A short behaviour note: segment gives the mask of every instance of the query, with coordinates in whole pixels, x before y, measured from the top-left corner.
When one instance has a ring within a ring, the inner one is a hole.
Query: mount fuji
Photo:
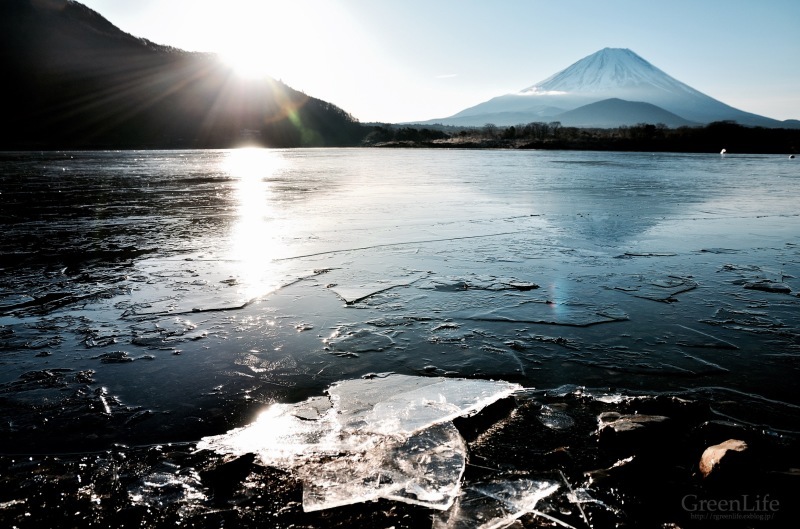
[[[429,120],[425,124],[481,126],[487,123],[503,126],[540,121],[559,121],[565,126],[592,127],[615,127],[640,123],[663,123],[669,126],[700,125],[716,121],[731,120],[747,126],[780,127],[788,125],[780,121],[739,110],[700,92],[670,76],[629,49],[605,48],[580,60],[563,70],[540,82],[515,93],[503,95],[464,110],[448,118]]]

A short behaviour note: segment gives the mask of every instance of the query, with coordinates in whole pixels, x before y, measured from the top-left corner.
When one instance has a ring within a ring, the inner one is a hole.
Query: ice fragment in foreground
[[[488,405],[521,389],[519,385],[506,382],[471,379],[455,379],[439,377],[422,377],[399,375],[391,375],[383,378],[352,380],[334,384],[328,392],[339,414],[339,420],[346,429],[372,433],[403,437],[437,424],[449,421],[458,417],[476,413]]]
[[[460,481],[465,469],[466,447],[462,437],[452,423],[443,423],[414,434],[402,441],[387,437],[382,439],[365,451],[345,453],[338,457],[310,460],[295,471],[303,484],[303,506],[305,511],[314,511],[382,498],[401,501],[437,509],[446,509],[452,504],[460,489]]]
[[[476,413],[488,405],[522,389],[518,384],[496,381],[389,375],[384,377],[343,381],[328,389],[329,400],[319,396],[297,404],[275,404],[262,413],[254,423],[219,436],[203,438],[197,449],[207,449],[228,455],[256,454],[261,464],[293,471],[304,485],[303,506],[307,512],[384,498],[445,510],[451,506],[459,492],[466,461],[466,447],[463,439],[451,421],[457,417]]]
[[[538,501],[550,495],[558,489],[558,484],[550,481],[542,480],[519,479],[512,481],[501,481],[475,485],[465,488],[461,493],[455,505],[450,511],[440,514],[434,518],[433,529],[497,529],[506,527],[526,514],[533,512]]]

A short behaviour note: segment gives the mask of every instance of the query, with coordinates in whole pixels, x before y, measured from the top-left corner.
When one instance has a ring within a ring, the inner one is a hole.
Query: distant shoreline
[[[786,128],[781,129],[743,126],[732,122],[716,122],[702,127],[682,127],[673,129],[662,125],[643,124],[612,129],[588,129],[572,127],[562,127],[557,123],[533,123],[503,128],[489,124],[478,128],[433,127],[419,128],[386,124],[361,125],[363,131],[349,142],[315,145],[272,145],[265,141],[200,142],[196,141],[158,142],[47,142],[25,142],[0,144],[0,152],[121,150],[184,150],[225,149],[249,146],[269,148],[333,148],[337,147],[463,149],[552,150],[631,152],[718,153],[724,149],[729,154],[755,154],[796,155],[800,153],[800,129]]]
[[[366,140],[366,146],[383,148],[508,149],[569,150],[590,151],[704,153],[718,153],[725,149],[727,153],[752,154],[775,154],[796,155],[800,150],[800,129],[779,129],[743,126],[732,122],[717,122],[701,127],[683,127],[672,129],[662,125],[643,124],[613,129],[587,129],[571,127],[561,127],[558,123],[544,124],[530,124],[504,128],[496,127],[490,124],[482,128],[464,129],[420,128],[389,126],[376,126]]]
[[[537,142],[523,143],[504,140],[472,142],[421,142],[403,141],[387,142],[366,146],[370,148],[447,149],[481,150],[486,149],[509,150],[550,150],[623,152],[654,152],[695,154],[704,153],[715,154],[720,150],[688,149],[674,149],[667,146],[659,146],[655,148],[646,148],[640,145],[628,145],[624,144],[610,145],[585,144],[578,142]],[[733,151],[726,149],[726,154],[773,154],[798,155],[797,151],[788,151],[764,149],[760,150]]]

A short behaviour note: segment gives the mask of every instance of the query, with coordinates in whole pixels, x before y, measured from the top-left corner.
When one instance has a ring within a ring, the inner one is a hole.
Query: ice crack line
[[[360,247],[331,250],[301,255],[273,259],[274,262],[294,260],[325,255],[354,251],[366,250],[384,247],[401,246],[420,244],[426,244],[438,242],[442,242],[481,238],[485,238],[526,233],[526,229],[514,231],[489,234],[453,237],[412,241],[404,241],[389,243],[385,243]]]

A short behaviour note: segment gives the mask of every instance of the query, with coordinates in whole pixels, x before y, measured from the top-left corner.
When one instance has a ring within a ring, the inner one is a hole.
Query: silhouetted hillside
[[[186,52],[126,34],[91,9],[70,0],[1,0],[0,5],[0,65],[5,93],[0,148],[226,147],[247,141],[273,146],[338,146],[359,144],[366,130],[341,108],[299,92],[274,79],[246,80],[235,77],[231,69],[212,55]]]

